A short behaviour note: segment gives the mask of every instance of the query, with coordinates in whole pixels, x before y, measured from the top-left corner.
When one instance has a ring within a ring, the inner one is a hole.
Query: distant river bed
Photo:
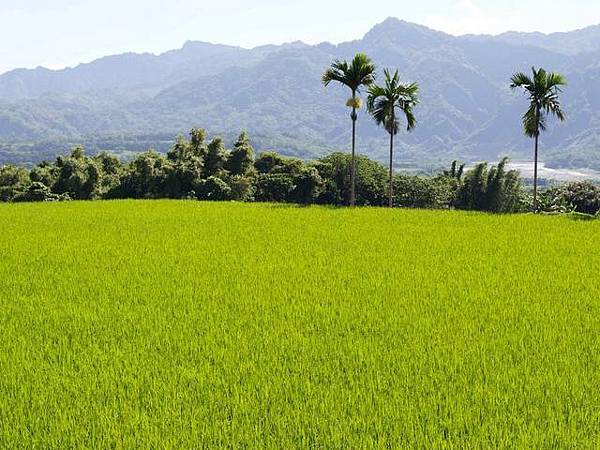
[[[546,167],[543,162],[539,164],[539,177],[543,179],[562,181],[570,181],[590,179],[591,180],[600,180],[600,172],[589,169],[555,169]],[[509,164],[509,169],[514,169],[521,172],[522,177],[527,178],[532,178],[534,171],[534,165],[533,161],[511,161]]]

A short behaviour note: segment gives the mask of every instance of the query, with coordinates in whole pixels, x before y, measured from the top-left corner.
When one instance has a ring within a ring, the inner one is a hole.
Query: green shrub
[[[256,189],[255,200],[261,202],[284,202],[288,201],[290,195],[294,188],[294,181],[291,175],[285,174],[279,174],[263,174],[259,176],[256,185]]]
[[[559,202],[571,205],[575,211],[579,213],[595,215],[600,211],[600,188],[589,181],[581,181],[566,184],[558,189],[557,194],[557,199]]]
[[[319,173],[315,167],[306,167],[301,170],[299,174],[294,177],[294,187],[290,193],[289,197],[289,201],[301,204],[311,204],[316,202],[323,189],[323,181]]]
[[[467,172],[458,190],[455,202],[455,206],[459,209],[485,211],[501,213],[507,213],[520,212],[526,210],[526,201],[521,179],[518,171],[506,171],[508,159],[504,158],[499,164],[488,169],[487,163],[480,163]]]
[[[394,177],[394,206],[417,208],[430,208],[435,209],[444,208],[448,208],[455,198],[458,185],[456,179],[444,176],[435,178],[430,178],[415,176],[410,176],[399,174]]]
[[[226,181],[229,186],[231,190],[230,196],[231,200],[247,202],[245,201],[251,201],[254,199],[255,187],[255,178],[251,176],[234,175],[229,177],[228,177]]]
[[[243,176],[248,174],[252,170],[254,162],[254,150],[251,145],[247,133],[243,132],[239,137],[234,147],[228,156],[225,166],[226,170],[232,175],[238,175]]]
[[[0,168],[0,201],[10,201],[18,195],[19,201],[54,199],[53,195],[76,199],[119,198],[154,199],[158,198],[276,202],[291,202],[302,204],[344,205],[349,203],[350,192],[351,154],[335,153],[310,163],[297,158],[284,157],[274,152],[261,153],[256,159],[248,135],[243,132],[230,152],[221,137],[206,143],[206,131],[196,128],[191,130],[189,138],[179,137],[165,156],[152,150],[139,154],[126,165],[105,151],[93,157],[86,157],[83,148],[76,146],[68,156],[58,157],[55,163],[43,163],[30,170],[7,166]],[[514,212],[524,210],[526,203],[519,173],[505,170],[507,159],[490,168],[483,162],[464,175],[464,166],[454,161],[448,170],[435,177],[394,175],[394,206],[417,208],[455,208],[499,212]],[[360,154],[356,160],[356,204],[360,206],[385,206],[388,199],[388,171],[385,166]],[[541,202],[551,208],[595,213],[599,208],[598,189],[592,185],[573,184],[559,191],[547,193]],[[29,189],[31,183],[37,183]]]
[[[25,169],[13,166],[0,166],[0,201],[7,202],[12,200],[16,196],[24,192],[29,184],[30,182],[29,172]]]
[[[196,193],[199,200],[222,201],[231,200],[232,190],[228,184],[220,178],[212,176],[205,180],[201,180],[197,185]]]
[[[324,187],[318,199],[319,203],[340,205],[349,203],[351,181],[350,183],[351,155],[343,153],[334,153],[316,162],[315,167],[324,181]],[[356,204],[360,206],[381,206],[386,204],[386,198],[388,174],[387,170],[383,165],[364,156],[358,156],[356,162]]]
[[[137,156],[128,166],[125,172],[122,176],[118,187],[112,190],[107,194],[107,198],[157,198],[165,196],[165,186],[168,172],[168,168],[171,164],[164,156],[154,151],[148,151]]]
[[[564,196],[562,196],[560,187],[554,187],[541,191],[538,196],[538,205],[540,212],[550,214],[564,214],[573,212],[575,208],[570,202],[568,202]]]
[[[34,202],[57,201],[66,201],[71,199],[67,193],[59,195],[52,192],[50,188],[39,182],[33,182],[27,189],[26,191],[17,195],[13,199],[14,202]]]

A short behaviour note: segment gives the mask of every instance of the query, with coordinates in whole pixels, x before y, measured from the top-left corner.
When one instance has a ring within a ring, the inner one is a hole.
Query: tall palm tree
[[[398,134],[400,126],[399,115],[404,115],[407,125],[407,132],[412,131],[416,125],[416,120],[413,110],[418,103],[419,87],[417,83],[403,84],[401,81],[397,70],[392,74],[387,68],[384,70],[385,86],[372,85],[369,90],[367,107],[378,125],[383,125],[390,136],[389,184],[389,207],[393,207],[393,164],[394,136]]]
[[[534,212],[538,212],[538,160],[539,138],[541,132],[546,130],[546,119],[549,114],[557,117],[561,122],[565,120],[565,115],[561,108],[559,94],[562,92],[561,87],[567,84],[564,76],[557,73],[548,73],[542,67],[538,70],[532,67],[533,79],[523,73],[516,73],[511,79],[511,89],[522,88],[528,96],[530,103],[529,107],[523,117],[523,125],[525,135],[535,140],[534,159],[534,200],[533,204]]]
[[[335,60],[322,76],[322,82],[326,87],[332,82],[337,82],[349,88],[352,93],[352,97],[347,101],[347,106],[352,108],[351,116],[352,122],[352,152],[351,175],[350,205],[355,207],[356,199],[356,123],[358,116],[356,111],[362,107],[362,103],[361,99],[357,97],[363,86],[370,86],[375,80],[375,66],[369,57],[362,53],[358,53],[349,64],[346,60]]]

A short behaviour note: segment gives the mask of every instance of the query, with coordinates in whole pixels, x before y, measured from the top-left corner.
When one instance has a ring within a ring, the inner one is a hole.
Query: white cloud
[[[454,0],[449,4],[444,2],[444,8],[435,13],[422,15],[422,21],[429,26],[455,35],[468,34],[497,34],[509,31],[539,31],[547,33],[561,31],[570,31],[600,22],[600,2],[596,0],[555,0],[549,8],[545,0],[503,0],[499,1],[485,0]]]
[[[459,0],[453,4],[450,10],[450,14],[440,15],[435,14],[428,16],[425,20],[427,26],[456,35],[469,34],[498,34],[510,30],[524,30],[530,20],[523,11],[514,7],[510,8],[504,8],[496,6],[491,6],[483,7],[472,0]]]

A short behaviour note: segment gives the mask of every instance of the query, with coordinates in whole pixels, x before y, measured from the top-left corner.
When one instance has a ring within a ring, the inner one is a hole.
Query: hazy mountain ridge
[[[588,52],[594,52],[600,50],[600,25],[596,25],[569,32],[562,32],[549,34],[537,33],[530,33],[508,32],[498,36],[497,39],[515,45],[526,45],[539,47],[558,52],[569,54],[576,54]]]
[[[582,42],[580,52],[558,50],[549,44],[556,41],[555,35],[525,35],[521,45],[513,33],[496,36],[453,36],[395,19],[388,19],[368,32],[363,39],[336,45],[325,43],[314,46],[299,43],[250,49],[189,42],[181,49],[157,55],[124,55],[110,57],[63,71],[13,71],[0,77],[0,141],[60,140],[85,142],[88,135],[145,134],[184,131],[196,124],[217,132],[245,129],[261,138],[256,146],[285,145],[280,150],[303,156],[347,146],[349,130],[348,111],[343,107],[348,93],[340,88],[324,89],[319,81],[321,73],[333,58],[349,58],[358,51],[365,51],[382,67],[398,67],[405,79],[419,80],[422,90],[422,102],[417,111],[420,124],[413,134],[399,136],[400,156],[403,162],[417,165],[459,157],[466,159],[492,159],[501,154],[527,154],[531,144],[522,136],[519,121],[526,104],[524,97],[508,90],[508,79],[513,72],[540,65],[566,74],[571,84],[565,89],[564,99],[569,121],[565,125],[553,126],[544,138],[544,155],[563,153],[556,161],[564,165],[583,164],[599,167],[600,95],[597,88],[600,77],[600,43],[596,38],[600,26],[567,34],[562,39],[565,49],[572,42]],[[385,156],[385,134],[363,115],[359,123],[360,147],[373,156]]]

